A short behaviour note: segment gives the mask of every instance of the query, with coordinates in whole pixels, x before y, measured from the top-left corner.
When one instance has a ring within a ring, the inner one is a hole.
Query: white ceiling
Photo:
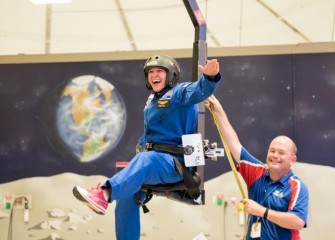
[[[194,37],[194,27],[182,0],[74,0],[69,4],[43,5],[34,5],[28,0],[0,0],[0,55],[63,53],[104,52],[125,51],[136,51],[166,49],[183,49],[192,48]],[[270,45],[293,44],[311,42],[329,42],[334,41],[334,26],[335,0],[198,0],[197,3],[207,24],[207,43],[209,48],[225,47]]]

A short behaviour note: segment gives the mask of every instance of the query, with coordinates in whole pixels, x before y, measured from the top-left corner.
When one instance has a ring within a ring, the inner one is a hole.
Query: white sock
[[[108,193],[108,191],[103,189],[103,194],[106,201],[108,202],[110,197]]]

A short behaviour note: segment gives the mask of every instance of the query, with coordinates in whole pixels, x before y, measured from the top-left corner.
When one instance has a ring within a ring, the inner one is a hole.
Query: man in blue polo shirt
[[[309,197],[308,189],[305,183],[295,176],[291,168],[297,159],[296,155],[297,149],[295,144],[291,139],[286,136],[279,136],[273,139],[269,147],[265,164],[253,156],[242,146],[236,133],[229,121],[227,116],[218,100],[213,95],[207,99],[206,104],[211,106],[218,119],[218,126],[225,137],[228,146],[235,160],[239,165],[238,169],[246,183],[248,190],[249,198],[243,200],[245,208],[249,215],[248,228],[246,239],[281,240],[297,240],[301,239],[299,232],[302,228],[306,227],[308,213]]]

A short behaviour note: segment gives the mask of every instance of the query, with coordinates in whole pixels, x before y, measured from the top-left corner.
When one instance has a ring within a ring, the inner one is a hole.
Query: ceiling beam
[[[131,46],[131,49],[135,51],[136,49],[137,51],[137,46],[136,46],[134,38],[131,31],[126,17],[125,14],[124,10],[121,5],[120,0],[115,0],[115,1],[117,7],[117,11],[119,12],[121,19],[122,22],[127,35],[128,40]]]
[[[257,0],[260,4],[261,5],[277,18],[280,20],[294,32],[297,34],[307,42],[311,42],[311,40],[305,35],[295,27],[286,20],[279,14],[275,11],[269,6],[261,0]]]
[[[52,19],[51,16],[52,6],[51,4],[47,4],[46,7],[46,12],[45,29],[45,54],[49,54],[50,53],[51,35],[51,23]]]

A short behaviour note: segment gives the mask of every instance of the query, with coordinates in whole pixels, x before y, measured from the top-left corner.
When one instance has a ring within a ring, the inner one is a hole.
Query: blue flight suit
[[[167,87],[160,93],[152,93],[149,97],[144,110],[144,131],[138,142],[145,149],[146,143],[167,144],[177,146],[182,146],[182,135],[195,133],[197,125],[198,113],[198,104],[204,101],[212,94],[218,86],[221,79],[220,72],[213,79],[204,76],[195,82],[188,82],[180,83],[173,87]],[[178,182],[182,180],[182,176],[175,170],[175,165],[172,155],[167,153],[155,151],[142,151],[135,155],[127,167],[116,174],[103,185],[112,188],[112,193],[110,201],[116,200],[115,217],[116,236],[118,240],[140,240],[140,213],[138,204],[136,202],[135,193],[139,192],[143,184],[164,184]],[[140,191],[141,199],[144,199],[144,193]],[[176,156],[182,161],[184,156]]]

